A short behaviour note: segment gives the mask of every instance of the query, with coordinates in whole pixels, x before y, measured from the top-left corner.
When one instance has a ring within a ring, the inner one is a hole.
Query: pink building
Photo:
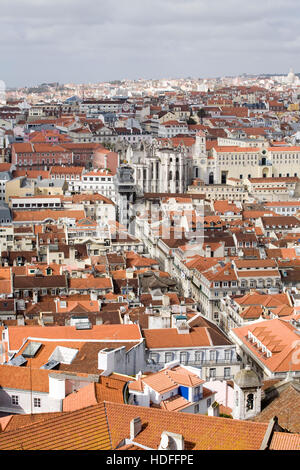
[[[93,156],[93,167],[96,168],[100,168],[107,169],[111,170],[114,175],[119,165],[119,156],[116,152],[112,152],[104,148],[101,149],[97,149]]]

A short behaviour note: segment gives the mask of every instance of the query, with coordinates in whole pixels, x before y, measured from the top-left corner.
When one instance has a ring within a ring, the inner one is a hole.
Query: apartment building
[[[115,191],[114,178],[114,173],[108,170],[101,170],[95,169],[92,171],[83,173],[80,181],[78,184],[78,192],[94,194],[97,193],[102,195],[114,201],[116,197]]]
[[[40,144],[26,143],[15,143],[11,145],[12,163],[18,167],[32,169],[39,169],[43,170],[52,166],[71,165],[73,164],[73,153],[60,145],[44,143]]]
[[[234,345],[220,329],[213,323],[205,319],[201,315],[188,321],[184,320],[178,320],[175,328],[151,329],[144,329],[143,334],[145,338],[146,358],[146,371],[154,372],[160,370],[169,362],[176,361],[185,366],[190,366],[201,369],[201,377],[204,381],[211,379],[231,379],[240,369],[240,363],[237,357]]]

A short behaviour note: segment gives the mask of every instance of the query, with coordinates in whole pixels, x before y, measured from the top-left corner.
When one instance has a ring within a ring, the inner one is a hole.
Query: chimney
[[[20,326],[24,326],[25,324],[24,317],[22,316],[17,316],[17,325]]]
[[[49,374],[49,397],[56,399],[63,400],[66,396],[66,386],[65,379],[59,374],[57,374],[53,375]]]
[[[130,439],[132,440],[141,432],[142,428],[142,424],[141,419],[140,417],[136,417],[130,421]]]

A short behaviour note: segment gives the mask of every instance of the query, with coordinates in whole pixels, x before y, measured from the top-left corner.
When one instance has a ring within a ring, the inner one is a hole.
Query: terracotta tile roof
[[[13,290],[11,279],[11,268],[9,267],[1,267],[0,270],[0,294],[12,294]]]
[[[275,315],[277,315],[279,317],[285,316],[289,316],[293,314],[294,312],[294,307],[293,307],[286,305],[282,305],[276,308],[272,309],[272,313]]]
[[[216,212],[217,213],[225,214],[228,212],[234,212],[232,213],[237,214],[241,213],[242,209],[238,208],[235,204],[229,203],[228,201],[224,200],[217,200],[216,202],[215,200],[213,205]]]
[[[83,173],[84,169],[84,167],[80,167],[66,166],[67,167],[59,166],[52,166],[50,170],[50,175],[67,175],[71,174],[80,175]]]
[[[159,409],[142,407],[131,405],[122,405],[111,403],[105,403],[106,409],[111,436],[113,448],[115,448],[125,436],[129,437],[129,431],[130,421],[138,416],[142,419],[142,431],[134,439],[135,443],[147,446],[153,449],[158,449],[160,442],[162,432],[166,430],[172,432],[182,434],[184,438],[185,450],[252,450],[259,449],[268,426],[268,424],[241,421],[225,418],[211,417],[182,412],[176,413]]]
[[[229,407],[223,406],[225,405],[220,404],[219,408],[220,414],[225,414],[231,416],[233,410]]]
[[[183,435],[185,450],[259,450],[268,427],[268,423],[260,423],[185,413],[176,413],[172,411],[106,402],[104,402],[81,410],[48,416],[42,420],[14,431],[8,431],[0,434],[0,450],[114,450],[125,438],[129,438],[130,420],[139,416],[142,422],[142,430],[134,439],[136,449],[143,445],[158,450],[162,432],[166,430]],[[286,448],[298,448],[298,437],[284,433],[282,437],[274,433],[274,441],[270,444],[275,448],[282,446]]]
[[[98,301],[87,300],[77,301],[70,301],[66,300],[66,306],[62,307],[60,302],[58,301],[56,304],[56,311],[59,313],[64,313],[69,312],[79,307],[83,308],[86,311],[94,312],[98,312],[99,310],[99,305]]]
[[[225,281],[235,281],[238,279],[234,270],[231,266],[231,261],[229,264],[228,262],[225,266],[217,265],[213,266],[206,271],[202,272],[202,275],[207,279],[212,282]]]
[[[49,389],[49,380],[48,378],[49,370],[35,369],[31,369],[28,367],[23,367],[4,365],[0,365],[0,386],[3,388],[9,388],[21,390],[32,390],[41,392],[48,393]]]
[[[11,431],[16,430],[24,426],[30,425],[40,421],[42,421],[48,418],[53,418],[59,416],[61,416],[61,412],[51,412],[47,413],[23,414],[10,415],[5,417],[0,418],[0,425],[1,431]]]
[[[141,382],[142,382],[161,394],[174,389],[181,385],[192,387],[199,385],[204,383],[204,381],[194,374],[180,366],[177,366],[171,369],[164,369],[156,373],[141,378]]]
[[[127,342],[138,341],[141,339],[141,333],[138,325],[131,324],[127,325],[93,325],[92,330],[76,330],[76,328],[71,326],[54,326],[50,327],[34,326],[25,326],[9,327],[8,329],[10,350],[15,351],[19,349],[23,342],[24,338],[34,338],[38,341],[39,339],[60,341],[60,340],[85,341],[83,340],[106,341],[129,341]]]
[[[63,411],[73,411],[91,406],[106,400],[119,403],[124,403],[124,397],[123,392],[124,386],[124,382],[119,382],[117,388],[112,382],[117,382],[114,380],[109,382],[109,378],[105,381],[109,383],[105,384],[93,382],[79,389],[78,391],[71,394],[66,397],[63,402]]]
[[[52,219],[57,220],[61,218],[69,218],[79,220],[85,218],[85,212],[82,210],[42,210],[40,211],[12,211],[13,219],[14,222],[37,221],[44,221],[48,219]]]
[[[87,278],[70,278],[69,281],[69,289],[76,289],[80,290],[87,289],[106,289],[113,288],[112,282],[111,278],[103,277],[99,277],[95,278],[93,277],[89,277]]]
[[[187,260],[184,264],[190,269],[196,269],[201,272],[204,271],[212,266],[216,265],[221,258],[209,258],[203,257],[199,255],[196,255],[192,257],[187,259]]]
[[[288,297],[286,293],[276,294],[262,294],[258,292],[252,292],[240,297],[233,298],[235,302],[242,306],[255,305],[260,306],[264,306],[270,308],[278,307],[284,305],[289,306],[290,302]]]
[[[260,217],[267,215],[275,215],[275,212],[273,212],[269,210],[245,210],[247,211],[243,211],[243,218],[246,219],[257,219]],[[256,227],[254,228],[258,228],[260,227]]]
[[[258,153],[260,150],[260,148],[254,147],[248,147],[228,146],[221,146],[215,145],[214,148],[218,153]]]
[[[143,334],[145,338],[147,349],[153,349],[181,347],[192,348],[197,347],[219,345],[227,345],[231,343],[221,331],[215,333],[212,329],[205,327],[191,327],[189,334],[179,334],[176,328],[157,329],[153,330],[149,329],[143,330]]]
[[[267,178],[262,177],[259,177],[255,178],[251,178],[248,180],[252,183],[265,183],[263,184],[270,183],[281,183],[279,182],[286,183],[295,183],[299,181],[299,177],[265,177]],[[281,148],[279,148],[275,150],[281,152]]]
[[[294,387],[292,383],[287,383],[281,391],[279,388],[275,396],[254,419],[257,422],[268,422],[275,414],[278,418],[278,421],[280,425],[291,432],[300,433],[300,391]]]
[[[254,270],[252,271],[240,271],[239,270],[238,275],[240,278],[247,277],[280,277],[279,271],[277,270]],[[253,260],[256,261],[260,261],[258,260]]]
[[[268,249],[267,247],[266,252],[268,257],[271,258],[275,259],[279,258],[283,260],[289,260],[287,259],[294,260],[297,258],[297,257],[295,248],[286,248]]]
[[[272,372],[276,372],[299,371],[299,364],[293,360],[293,354],[297,354],[297,345],[299,340],[299,336],[295,328],[290,322],[295,316],[262,321],[258,323],[252,324],[231,330],[231,335],[238,338],[243,344],[243,348],[248,349],[254,354],[259,362],[260,362]],[[249,331],[273,354],[269,357],[248,338]]]
[[[180,395],[176,395],[168,399],[161,401],[160,405],[161,409],[169,411],[180,411],[190,406],[192,402],[190,402],[182,396]]]
[[[246,319],[256,319],[260,318],[263,313],[263,308],[259,306],[249,306],[246,308],[239,314],[241,318]]]
[[[104,403],[96,405],[69,413],[63,413],[58,416],[50,416],[41,421],[14,431],[10,431],[0,434],[0,449],[3,450],[112,450],[111,442]]]
[[[245,268],[261,268],[272,267],[276,268],[277,266],[276,262],[274,259],[270,259],[250,260],[244,260],[240,259],[235,261],[235,264],[238,269]]]
[[[67,280],[65,275],[60,275],[42,276],[40,277],[35,275],[25,276],[19,276],[14,277],[13,285],[15,289],[30,289],[38,287],[41,288],[49,288],[60,287],[62,288],[67,287]]]
[[[286,433],[274,432],[271,443],[269,449],[272,450],[300,450],[300,434],[290,434]]]
[[[65,342],[67,341],[49,341],[27,340],[24,344],[18,351],[17,356],[22,355],[23,351],[25,350],[29,343],[42,343],[42,345],[34,357],[29,359],[25,366],[22,366],[22,368],[30,367],[38,369],[43,365],[47,363],[51,355],[58,346],[60,346],[78,350],[79,351],[83,347],[85,343],[81,342],[71,341]],[[61,364],[60,368],[64,369],[64,364]]]
[[[127,267],[148,267],[154,265],[158,265],[159,263],[157,260],[141,256],[137,255],[135,257],[127,258]]]

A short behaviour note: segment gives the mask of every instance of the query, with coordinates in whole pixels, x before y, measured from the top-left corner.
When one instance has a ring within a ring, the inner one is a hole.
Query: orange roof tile
[[[58,341],[71,340],[75,342],[88,340],[101,341],[139,341],[141,338],[141,334],[139,326],[135,324],[124,325],[123,324],[109,325],[93,325],[92,330],[76,330],[76,328],[71,326],[53,326],[49,327],[35,326],[18,326],[8,327],[9,341],[10,350],[15,351],[19,349],[23,342],[24,338],[29,338],[39,340],[53,340]]]
[[[270,446],[270,450],[300,450],[300,434],[291,434],[278,432],[274,432]]]
[[[107,277],[100,277],[96,278],[92,277],[87,277],[89,278],[70,278],[69,283],[69,288],[72,289],[77,289],[81,290],[86,289],[104,289],[113,288],[112,282],[111,278]]]
[[[112,450],[104,403],[101,404],[75,411],[71,413],[63,413],[57,416],[47,416],[45,419],[31,425],[26,426],[14,431],[8,431],[0,434],[0,449],[3,450]]]
[[[231,334],[243,342],[245,348],[249,349],[257,358],[258,362],[260,362],[272,372],[287,372],[288,370],[295,371],[299,371],[299,365],[296,361],[292,360],[293,354],[297,354],[297,347],[299,340],[299,336],[296,331],[295,327],[290,324],[292,317],[285,317],[280,319],[266,320],[231,330]],[[273,354],[269,357],[256,347],[255,343],[248,339],[248,333],[249,331],[265,345]]]
[[[13,218],[14,222],[37,221],[44,221],[50,219],[57,220],[63,218],[69,218],[79,220],[85,218],[85,212],[82,210],[44,210],[30,211],[13,211]]]
[[[147,426],[143,426],[141,433],[136,436],[134,440],[137,444],[145,445],[153,449],[158,449],[160,442],[162,432],[165,430],[183,435],[185,448],[187,450],[252,450],[259,449],[267,429],[268,424],[259,423],[207,416],[181,412],[179,413],[159,409],[142,407],[131,405],[121,405],[113,403],[105,403],[113,448],[126,436],[129,436],[129,429],[130,421],[138,416],[141,418],[142,424],[147,423]]]

